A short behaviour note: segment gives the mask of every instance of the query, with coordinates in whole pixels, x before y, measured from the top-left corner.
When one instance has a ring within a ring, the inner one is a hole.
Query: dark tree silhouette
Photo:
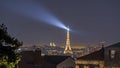
[[[6,68],[4,67],[9,68],[14,68],[17,63],[18,65],[18,63],[20,60],[21,56],[19,52],[18,51],[20,47],[20,45],[21,47],[23,43],[19,41],[15,38],[10,36],[7,31],[7,27],[3,24],[0,24],[0,68]],[[5,65],[7,66],[4,66]]]

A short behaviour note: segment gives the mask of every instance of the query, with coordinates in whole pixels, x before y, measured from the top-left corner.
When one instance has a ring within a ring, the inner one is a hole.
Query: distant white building
[[[56,45],[54,42],[50,42],[50,46],[53,47],[57,46]]]

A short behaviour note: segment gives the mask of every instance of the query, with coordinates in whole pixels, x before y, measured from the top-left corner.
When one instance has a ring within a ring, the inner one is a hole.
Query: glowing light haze
[[[55,42],[57,46],[58,45],[65,45],[66,37],[66,32],[68,28],[69,27],[65,27],[68,26],[70,27],[71,45],[100,45],[99,42],[104,41],[106,41],[105,45],[110,44],[112,44],[120,41],[120,16],[120,0],[75,0],[0,0],[0,23],[4,23],[8,28],[8,30],[11,36],[15,37],[23,41],[25,45],[44,44],[49,44],[49,42]]]
[[[49,10],[44,7],[42,6],[44,5],[37,4],[37,3],[33,1],[28,1],[30,2],[26,1],[13,1],[15,2],[11,1],[4,1],[1,5],[8,9],[12,9],[12,12],[14,12],[21,15],[26,17],[29,18],[39,21],[43,21],[44,23],[52,25],[60,28],[68,30],[66,29],[69,29],[62,23],[64,22],[62,22],[53,15],[51,14]]]

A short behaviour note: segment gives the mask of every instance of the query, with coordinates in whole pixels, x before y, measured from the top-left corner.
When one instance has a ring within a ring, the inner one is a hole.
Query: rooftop
[[[99,50],[89,54],[78,58],[76,59],[80,60],[104,60],[104,48],[103,48]]]

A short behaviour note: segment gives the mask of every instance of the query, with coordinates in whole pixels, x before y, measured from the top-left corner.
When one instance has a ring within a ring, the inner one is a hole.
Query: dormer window
[[[110,52],[110,56],[112,59],[116,57],[115,56],[116,51],[115,50],[111,50]]]

